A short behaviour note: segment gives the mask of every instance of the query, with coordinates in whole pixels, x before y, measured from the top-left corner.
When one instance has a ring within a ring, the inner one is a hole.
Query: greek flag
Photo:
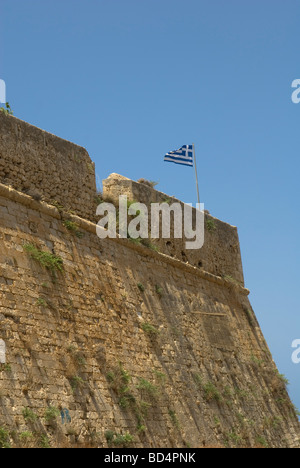
[[[193,145],[185,145],[175,151],[168,152],[165,156],[164,161],[171,162],[178,164],[190,166],[193,166]]]

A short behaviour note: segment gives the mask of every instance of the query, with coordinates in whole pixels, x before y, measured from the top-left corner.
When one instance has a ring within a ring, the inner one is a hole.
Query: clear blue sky
[[[198,156],[200,193],[206,208],[215,216],[238,227],[241,245],[246,285],[251,291],[250,299],[279,370],[290,380],[290,396],[300,409],[300,365],[291,363],[292,341],[300,337],[299,300],[299,271],[300,267],[299,234],[299,136],[300,106],[291,102],[291,81],[300,77],[299,54],[300,0],[84,0],[0,0],[0,77],[7,83],[7,97],[17,117],[87,148],[93,160],[100,180],[115,171],[135,180],[142,177],[159,182],[158,189],[188,202],[196,201],[193,169],[162,162],[165,152],[194,142]]]

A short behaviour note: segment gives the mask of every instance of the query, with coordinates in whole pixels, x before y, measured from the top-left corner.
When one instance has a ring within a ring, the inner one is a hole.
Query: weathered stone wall
[[[205,215],[205,235],[203,247],[199,250],[190,250],[186,249],[186,238],[174,239],[174,229],[171,233],[171,239],[166,239],[160,238],[153,241],[160,251],[167,255],[204,270],[218,276],[231,278],[244,286],[244,279],[238,234],[237,228],[219,220],[207,213]],[[171,205],[173,202],[179,203],[183,206],[182,202],[178,200],[141,183],[138,183],[117,174],[111,174],[107,179],[103,181],[103,197],[117,204],[121,195],[127,195],[128,200],[134,200],[143,203],[149,207],[149,215],[151,211],[150,208],[150,203],[161,203],[166,202]],[[193,209],[195,219],[195,208],[194,211]]]
[[[81,442],[86,445],[107,446],[107,441],[139,447],[265,446],[276,447],[299,447],[299,424],[283,382],[279,376],[248,300],[247,291],[236,283],[133,243],[128,240],[101,240],[96,236],[94,223],[72,217],[78,228],[70,231],[63,224],[62,214],[57,209],[0,184],[0,337],[6,344],[6,363],[0,367],[0,425],[10,432],[10,443],[19,445],[48,444],[57,447]],[[48,270],[26,252],[26,243],[63,259],[63,272]],[[49,418],[50,407],[60,408],[65,416]],[[123,436],[116,439],[113,432]]]
[[[87,219],[94,219],[95,213],[95,197],[96,193],[95,168],[86,150],[79,146],[44,131],[14,117],[0,112],[0,182],[11,186],[17,190],[27,193],[36,198],[42,198],[48,202],[60,205]]]

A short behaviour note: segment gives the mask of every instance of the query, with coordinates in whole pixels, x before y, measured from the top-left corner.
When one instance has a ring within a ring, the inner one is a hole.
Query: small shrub
[[[140,424],[137,426],[137,430],[138,434],[144,434],[146,431],[146,426],[142,424]]]
[[[74,234],[79,238],[81,238],[85,235],[79,230],[78,224],[75,222],[69,220],[65,220],[64,219],[63,224],[66,228],[68,230]]]
[[[34,440],[34,434],[32,432],[28,431],[25,431],[19,434],[19,438],[22,444],[23,445],[28,446],[28,444],[33,442]]]
[[[76,375],[71,378],[71,387],[73,392],[77,390],[79,388],[83,386],[84,386],[84,381],[80,376]]]
[[[266,417],[264,420],[264,426],[268,428],[272,428],[276,430],[277,429],[280,427],[281,427],[283,421],[282,417],[278,416],[273,416],[275,417]]]
[[[123,435],[119,434],[115,434],[115,437],[112,442],[114,446],[125,447],[129,445],[134,441],[134,437],[131,434],[127,433]]]
[[[53,206],[60,212],[63,212],[64,210],[64,206],[60,205],[60,203],[59,202],[55,200],[51,200],[50,203]]]
[[[203,384],[203,380],[200,374],[196,373],[193,373],[192,376],[198,388],[202,388]]]
[[[13,115],[13,112],[10,106],[9,102],[6,102],[5,104],[5,108],[3,107],[0,108],[0,112],[1,112],[7,115]]]
[[[221,423],[220,419],[216,416],[214,416],[214,423],[216,427],[220,427]]]
[[[128,384],[130,382],[131,378],[130,374],[124,369],[122,364],[120,362],[119,365],[122,381],[126,384]]]
[[[5,428],[1,427],[0,428],[0,448],[11,448],[10,441],[9,433]]]
[[[115,436],[115,432],[110,430],[109,430],[104,433],[106,434],[104,434],[108,444],[111,444]]]
[[[48,439],[47,435],[44,434],[40,436],[40,440],[39,444],[40,448],[48,449],[51,448],[49,438]]]
[[[46,408],[44,415],[45,420],[49,423],[53,423],[60,414],[60,412],[58,408],[52,406],[48,406],[50,407]]]
[[[229,283],[231,283],[231,286],[235,288],[233,289],[238,289],[241,285],[238,280],[237,280],[230,275],[225,274],[224,276],[223,274],[223,278]]]
[[[159,285],[155,285],[155,290],[156,292],[159,296],[160,297],[164,296],[163,295],[163,290]]]
[[[236,445],[239,445],[241,443],[242,439],[239,435],[237,435],[235,431],[231,431],[233,432],[228,433],[228,439]]]
[[[75,364],[79,367],[85,367],[86,365],[86,361],[84,356],[82,352],[78,351],[76,347],[74,345],[70,345],[67,349],[67,352],[72,355],[73,360]]]
[[[125,409],[136,403],[136,400],[133,394],[128,392],[126,392],[119,400],[119,404],[122,409]]]
[[[47,305],[46,301],[42,298],[38,298],[38,300],[36,302],[37,305],[43,307],[47,306]]]
[[[27,407],[22,410],[23,419],[24,417],[25,421],[34,422],[38,419],[38,416],[29,408]]]
[[[216,226],[215,223],[213,219],[207,219],[205,225],[206,225],[206,229],[210,232],[214,232],[216,230]]]
[[[280,374],[278,370],[276,368],[275,373],[276,377],[277,376],[280,381],[281,382],[286,386],[290,385],[289,384],[289,381],[285,376],[284,374]]]
[[[141,238],[132,238],[132,237],[128,235],[128,237],[127,237],[130,241],[131,242],[134,244],[139,245],[141,245]]]
[[[0,371],[10,372],[12,371],[11,366],[9,363],[4,363],[6,364],[0,364]]]
[[[114,382],[115,378],[115,376],[113,372],[111,371],[109,371],[106,375],[106,377],[109,383],[110,383]]]
[[[119,366],[112,371],[109,371],[106,375],[106,377],[111,387],[118,395],[124,396],[129,393],[128,392],[128,386],[131,380],[131,377],[129,373],[124,369],[122,364],[120,363],[119,362]]]
[[[123,435],[114,432],[114,431],[109,430],[105,432],[105,437],[109,446],[113,445],[121,447],[121,446],[125,447],[129,445],[133,442],[134,438],[131,434],[127,433]]]
[[[221,395],[215,386],[212,382],[207,382],[207,383],[203,385],[204,395],[206,400],[208,401],[212,400],[221,401],[222,399]]]
[[[244,399],[246,399],[250,398],[250,392],[240,388],[236,386],[235,388],[234,386],[235,395],[236,393],[237,397]]]
[[[256,443],[265,448],[268,448],[268,444],[266,440],[263,436],[257,436],[255,440],[256,442]]]
[[[175,427],[179,428],[179,423],[178,418],[175,411],[170,409],[169,411],[169,415]]]
[[[143,284],[142,283],[138,283],[137,285],[140,291],[143,292],[145,291],[145,288]]]
[[[128,239],[133,243],[137,245],[142,245],[148,248],[153,251],[158,252],[159,250],[158,248],[150,239],[146,238],[133,238],[128,235]]]
[[[152,181],[146,180],[148,179],[140,178],[137,182],[148,186],[152,188],[154,188],[157,184],[158,186],[158,182]]]
[[[251,360],[256,366],[261,367],[263,365],[264,361],[260,359],[259,360],[256,356],[252,355],[251,356]]]
[[[214,400],[218,401],[222,401],[222,397],[220,393],[214,384],[210,381],[205,383],[202,378],[200,374],[194,373],[193,378],[198,388],[204,392],[204,397],[207,401]],[[232,392],[228,386],[224,389],[225,396],[230,397],[228,396],[232,396]]]
[[[84,356],[79,352],[74,355],[74,359],[78,366],[81,367],[85,367],[86,365],[86,361]]]
[[[158,392],[158,387],[153,384],[147,380],[140,377],[138,385],[137,384],[136,388],[145,392],[152,397],[153,397],[157,396]]]
[[[164,203],[168,203],[166,204],[170,205],[172,201],[171,199],[167,197],[168,198],[165,198],[161,201]]]
[[[51,253],[43,251],[39,249],[32,244],[25,244],[23,247],[25,251],[29,254],[31,258],[38,262],[41,266],[54,273],[57,271],[63,272],[63,262],[62,258]]]
[[[160,332],[159,330],[149,323],[147,322],[145,322],[141,324],[141,327],[144,332],[153,337],[153,336],[157,336]]]
[[[152,404],[148,402],[141,400],[139,403],[139,408],[140,414],[142,417],[143,418],[147,417],[149,409],[151,408]]]
[[[157,252],[159,251],[158,246],[153,243],[150,239],[144,238],[146,239],[142,238],[141,237],[140,242],[141,244],[146,247],[155,252]]]

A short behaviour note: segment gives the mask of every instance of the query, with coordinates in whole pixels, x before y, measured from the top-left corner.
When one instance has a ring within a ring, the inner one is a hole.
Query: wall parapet
[[[129,240],[118,237],[109,239],[111,242],[115,242],[120,244],[126,248],[133,250],[140,254],[140,255],[159,259],[163,262],[185,271],[213,283],[229,288],[233,288],[242,295],[247,296],[251,293],[249,290],[241,285],[230,277],[223,277],[215,275],[207,271],[198,268],[188,263],[183,262],[175,258],[173,258],[162,252],[152,250],[142,245],[135,244]],[[62,219],[67,216],[69,219],[77,224],[78,228],[96,235],[96,224],[93,222],[70,213],[64,213],[54,206],[50,205],[43,201],[39,202],[33,199],[32,197],[0,183],[0,196],[52,217],[56,219]]]
[[[214,275],[214,276],[232,278],[241,285],[244,286],[244,278],[238,233],[236,227],[222,221],[205,212],[205,233],[204,244],[200,249],[190,250],[186,249],[186,239],[184,237],[180,239],[176,238],[172,234],[173,228],[171,224],[171,235],[170,239],[155,239],[155,243],[160,251],[171,257],[194,266],[198,269],[202,269]],[[104,198],[118,205],[120,195],[127,195],[128,199],[140,202],[146,205],[150,213],[152,203],[167,203],[170,205],[173,203],[180,203],[183,208],[184,203],[179,200],[142,183],[136,182],[118,174],[111,174],[107,179],[103,181],[103,194]],[[197,209],[193,208],[193,218],[195,219]]]

